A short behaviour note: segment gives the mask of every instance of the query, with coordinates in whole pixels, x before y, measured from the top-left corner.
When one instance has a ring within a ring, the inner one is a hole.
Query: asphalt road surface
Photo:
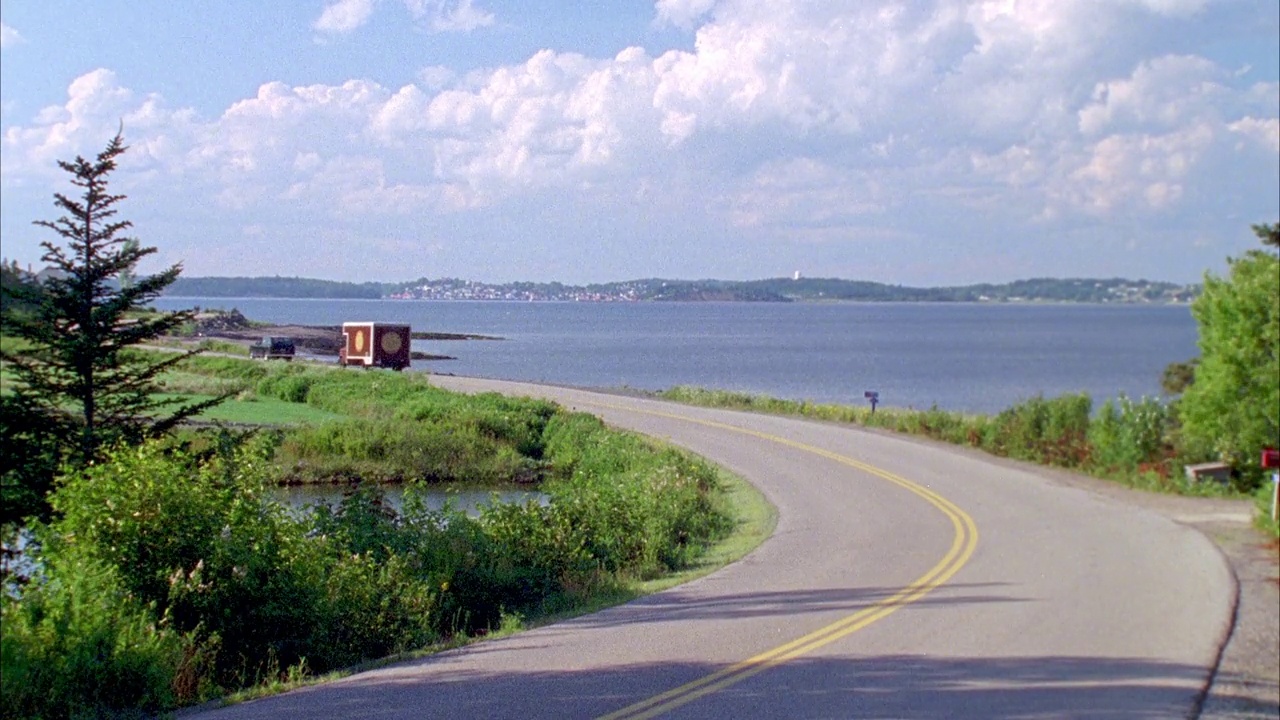
[[[209,718],[702,718],[1179,718],[1192,716],[1231,623],[1235,584],[1223,557],[1203,535],[1151,512],[1067,485],[1020,467],[926,442],[829,424],[692,407],[569,389],[437,376],[432,381],[450,389],[544,396],[626,427],[686,447],[752,481],[780,511],[775,535],[746,558],[700,580],[589,616],[208,713]]]

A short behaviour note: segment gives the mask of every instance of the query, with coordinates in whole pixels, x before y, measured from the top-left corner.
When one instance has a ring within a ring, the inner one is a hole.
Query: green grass
[[[744,557],[754,550],[773,534],[778,518],[777,508],[770,503],[759,490],[742,478],[722,468],[717,468],[722,492],[714,498],[718,508],[734,521],[733,531],[726,537],[710,546],[696,561],[684,568],[657,578],[629,583],[627,588],[638,596],[655,593],[707,575]]]
[[[164,347],[183,350],[198,349],[208,352],[249,358],[249,350],[247,346],[236,342],[212,338],[206,338],[192,344],[190,337],[179,338],[175,337],[166,337],[158,340],[152,344]]]
[[[263,398],[249,395],[243,399],[234,397],[199,414],[195,419],[199,420],[270,426],[320,424],[342,419],[343,415],[299,403],[294,403],[272,398]],[[192,395],[162,394],[157,397],[188,402],[197,402],[210,399],[213,395]]]
[[[1274,487],[1273,483],[1268,482],[1257,490],[1254,496],[1257,513],[1255,517],[1255,525],[1263,532],[1274,538],[1280,539],[1280,523],[1272,519],[1272,510]]]

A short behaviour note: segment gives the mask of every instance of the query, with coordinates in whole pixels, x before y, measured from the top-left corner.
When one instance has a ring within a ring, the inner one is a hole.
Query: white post
[[[1271,518],[1273,522],[1277,521],[1278,506],[1280,506],[1280,472],[1273,473],[1273,493],[1271,511]]]

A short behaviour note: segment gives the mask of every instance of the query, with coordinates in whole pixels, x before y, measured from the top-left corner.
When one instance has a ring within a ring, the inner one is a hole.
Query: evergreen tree
[[[118,281],[143,258],[157,251],[122,235],[132,224],[117,218],[117,206],[126,196],[109,193],[108,178],[126,147],[118,133],[97,157],[58,163],[81,193],[74,199],[55,192],[55,206],[65,213],[55,221],[38,220],[33,224],[54,231],[65,243],[65,248],[45,240],[43,260],[56,272],[39,286],[17,284],[5,290],[11,299],[30,308],[26,313],[3,312],[3,334],[18,341],[0,352],[7,375],[0,416],[0,500],[4,500],[3,521],[10,524],[29,514],[44,514],[44,498],[61,463],[83,465],[93,461],[113,443],[137,442],[164,434],[185,419],[224,399],[181,405],[155,398],[158,375],[194,352],[165,355],[129,351],[137,345],[164,335],[192,318],[192,312],[160,313],[140,311],[178,277],[182,267],[177,264],[155,275],[134,278],[126,285]]]

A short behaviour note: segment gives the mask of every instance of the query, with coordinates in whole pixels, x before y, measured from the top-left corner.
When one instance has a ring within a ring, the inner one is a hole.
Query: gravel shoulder
[[[1278,578],[1276,546],[1253,528],[1219,521],[1208,521],[1197,527],[1215,542],[1229,560],[1239,587],[1235,621],[1200,717],[1207,720],[1252,720],[1256,718],[1280,718],[1280,582]]]

